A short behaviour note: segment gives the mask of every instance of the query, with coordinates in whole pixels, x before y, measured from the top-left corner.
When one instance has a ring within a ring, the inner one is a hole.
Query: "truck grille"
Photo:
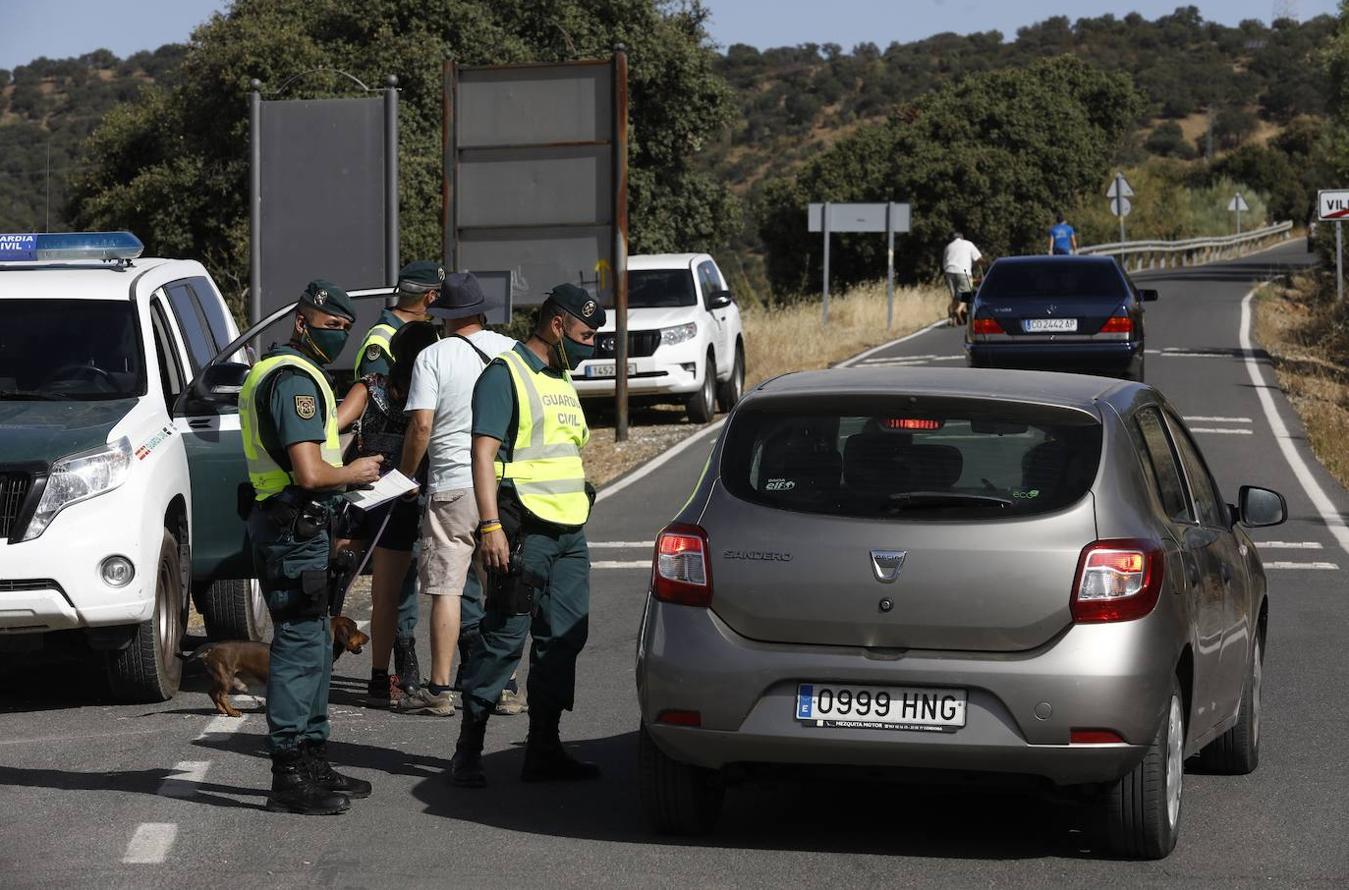
[[[19,517],[22,511],[32,483],[32,477],[29,473],[0,473],[0,538],[8,538],[13,534]]]
[[[650,331],[629,331],[628,336],[629,358],[652,356],[661,343],[661,334],[659,330]],[[612,333],[602,333],[597,335],[595,358],[600,359],[615,359],[616,334]]]

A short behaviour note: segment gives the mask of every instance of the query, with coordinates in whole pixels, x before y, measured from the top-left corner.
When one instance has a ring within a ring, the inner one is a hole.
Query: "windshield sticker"
[[[1013,498],[1020,499],[1034,499],[1039,497],[1040,493],[1039,489],[1031,489],[1027,490],[1017,489],[1013,489],[1012,494]]]
[[[164,442],[168,440],[173,434],[172,428],[166,426],[148,439],[136,449],[135,454],[138,460],[143,460],[147,457],[158,447]]]
[[[792,480],[779,478],[769,479],[765,488],[766,491],[791,491],[796,487],[796,483]]]

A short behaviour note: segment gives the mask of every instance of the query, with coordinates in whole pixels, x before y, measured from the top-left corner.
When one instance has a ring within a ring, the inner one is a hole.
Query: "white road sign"
[[[1349,190],[1323,190],[1318,193],[1318,219],[1322,221],[1333,221],[1349,219]]]
[[[1126,198],[1134,195],[1134,192],[1122,173],[1117,173],[1110,186],[1107,192],[1107,197],[1114,198],[1119,194]]]
[[[887,205],[883,203],[830,203],[829,228],[833,233],[882,232],[887,232]],[[910,231],[911,219],[911,206],[906,203],[890,203],[890,221],[894,232],[902,234]],[[808,232],[819,232],[823,231],[824,203],[811,203],[808,207]]]
[[[1110,209],[1113,214],[1120,217],[1127,216],[1131,212],[1132,206],[1131,202],[1128,197],[1116,197],[1112,195],[1110,202]]]
[[[1250,209],[1242,195],[1238,192],[1229,203],[1227,207],[1227,211],[1233,211],[1246,212]]]

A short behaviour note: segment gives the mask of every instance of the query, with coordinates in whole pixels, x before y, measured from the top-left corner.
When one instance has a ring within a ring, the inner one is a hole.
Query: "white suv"
[[[628,262],[628,392],[635,400],[684,402],[691,420],[703,424],[712,419],[718,406],[727,412],[740,400],[745,376],[745,353],[740,312],[714,259],[705,254],[632,255]],[[615,356],[614,313],[610,312],[596,339],[595,358],[580,364],[572,377],[581,397],[614,396]]]
[[[248,367],[243,363],[220,366],[222,399],[204,390],[215,369],[200,373],[219,352],[239,349],[237,329],[209,273],[196,261],[140,259],[141,243],[127,232],[84,234],[0,235],[0,652],[31,653],[57,634],[80,637],[106,662],[112,692],[120,701],[162,701],[177,692],[181,671],[180,653],[191,595],[213,639],[259,639],[266,629],[266,610],[253,574],[244,525],[236,512],[239,485],[246,477],[236,410],[229,396]]]

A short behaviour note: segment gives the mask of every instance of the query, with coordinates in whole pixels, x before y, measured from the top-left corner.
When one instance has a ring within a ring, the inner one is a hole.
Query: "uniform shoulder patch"
[[[378,345],[371,344],[365,351],[365,359],[368,361],[374,361],[380,358],[382,350]]]
[[[307,420],[313,419],[317,413],[317,403],[316,398],[312,395],[294,395],[294,406],[296,414],[302,419]]]

